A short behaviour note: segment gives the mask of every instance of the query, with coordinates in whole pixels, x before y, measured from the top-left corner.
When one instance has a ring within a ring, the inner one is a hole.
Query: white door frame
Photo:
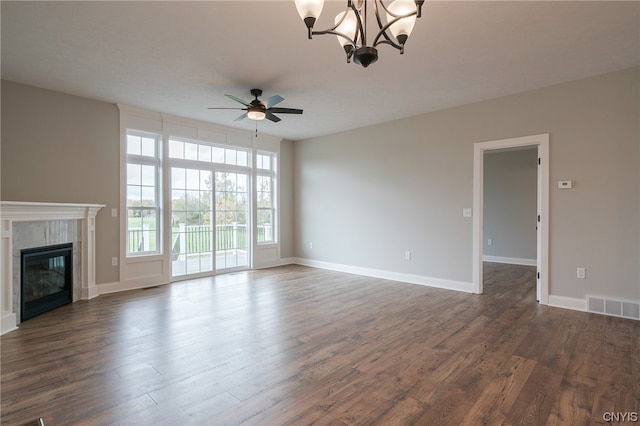
[[[549,237],[549,133],[529,136],[483,142],[474,144],[474,168],[473,209],[474,213],[473,224],[473,292],[479,294],[483,293],[483,229],[484,151],[498,149],[528,146],[537,146],[539,162],[538,171],[538,203],[539,227],[537,247],[537,264],[538,268],[537,291],[538,299],[541,304],[547,305],[549,294],[548,269]]]

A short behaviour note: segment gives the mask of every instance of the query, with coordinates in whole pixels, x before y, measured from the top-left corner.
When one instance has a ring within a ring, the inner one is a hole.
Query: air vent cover
[[[591,312],[620,317],[638,320],[640,320],[640,303],[636,302],[608,298],[596,296],[587,296],[587,308],[588,312]]]

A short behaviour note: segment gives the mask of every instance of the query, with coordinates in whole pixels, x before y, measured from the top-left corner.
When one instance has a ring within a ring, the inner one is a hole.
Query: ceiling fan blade
[[[273,122],[278,122],[282,120],[269,111],[266,112],[266,116],[265,118]]]
[[[284,100],[285,99],[278,95],[274,95],[266,100],[267,101],[263,101],[263,103],[266,108],[270,108],[276,105]]]
[[[234,121],[240,121],[246,118],[247,118],[248,113],[246,111],[245,113],[236,118]]]
[[[303,110],[301,109],[287,108],[270,108],[269,111],[273,113],[277,113],[294,114],[302,114]]]
[[[240,107],[235,108],[219,107],[209,107],[206,109],[212,109],[223,110],[221,109],[230,110],[246,110],[246,108],[238,108]]]
[[[227,94],[224,95],[227,96],[227,97],[246,106],[249,106],[249,103],[235,96]]]

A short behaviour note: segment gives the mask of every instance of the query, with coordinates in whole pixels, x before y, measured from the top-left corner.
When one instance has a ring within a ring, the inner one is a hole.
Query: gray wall
[[[534,265],[537,257],[536,221],[537,217],[537,161],[538,155],[536,147],[522,150],[502,150],[486,151],[484,157],[483,225],[484,241],[483,251],[484,255],[505,258],[532,260]],[[488,239],[492,239],[492,245],[488,244]]]
[[[3,80],[1,89],[2,101],[1,192],[2,200],[14,201],[86,203],[107,204],[98,214],[96,220],[96,284],[118,282],[118,268],[111,266],[111,257],[119,256],[119,219],[110,217],[111,208],[119,207],[119,112],[115,105],[14,83]]]
[[[577,298],[591,293],[640,301],[640,186],[639,71],[638,67],[528,92],[319,138],[297,141],[295,148],[295,254],[301,258],[465,282],[472,281],[472,220],[462,217],[462,209],[472,205],[474,143],[543,133],[550,133],[550,295]],[[574,190],[556,190],[557,180],[574,180]],[[587,267],[587,280],[576,280],[577,266]],[[404,260],[405,250],[413,251],[412,261]]]
[[[289,258],[294,256],[293,221],[294,221],[293,198],[294,185],[293,172],[293,166],[294,144],[292,141],[282,140],[280,145],[279,182],[280,222],[280,254],[281,258]]]

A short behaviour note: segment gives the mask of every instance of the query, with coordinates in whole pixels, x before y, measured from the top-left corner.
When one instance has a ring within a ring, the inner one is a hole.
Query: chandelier
[[[378,60],[378,52],[376,47],[381,44],[388,44],[400,51],[400,55],[404,53],[404,46],[414,26],[416,18],[421,17],[421,11],[424,0],[396,0],[385,6],[384,0],[348,0],[346,10],[340,13],[335,17],[334,26],[322,31],[317,31],[313,29],[316,22],[323,8],[324,0],[295,0],[296,7],[308,30],[308,38],[311,39],[313,35],[320,35],[331,34],[336,35],[347,56],[347,62],[354,62],[366,68]],[[372,35],[367,32],[367,16],[369,4],[372,6],[377,26],[377,31],[372,43],[368,45],[368,37]]]

